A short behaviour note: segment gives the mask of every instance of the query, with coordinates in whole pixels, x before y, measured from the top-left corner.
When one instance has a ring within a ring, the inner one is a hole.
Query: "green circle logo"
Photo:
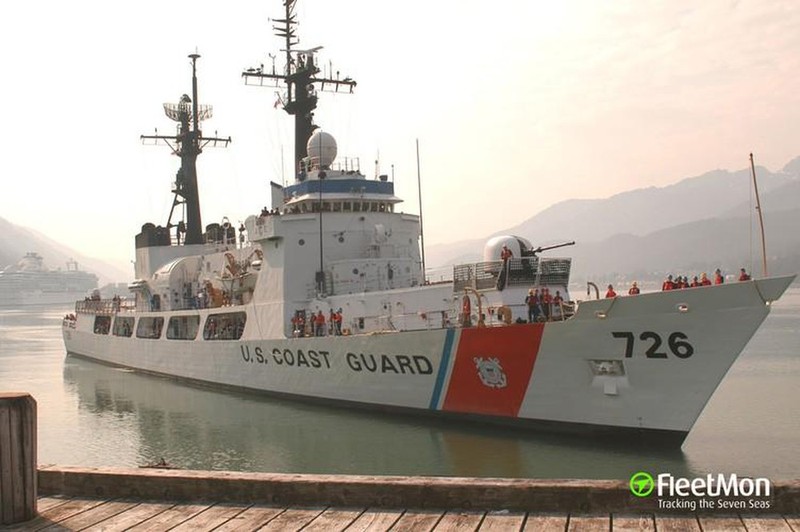
[[[655,482],[653,478],[649,473],[640,471],[632,475],[629,482],[629,486],[632,494],[638,497],[645,497],[650,495],[653,491],[655,487]]]

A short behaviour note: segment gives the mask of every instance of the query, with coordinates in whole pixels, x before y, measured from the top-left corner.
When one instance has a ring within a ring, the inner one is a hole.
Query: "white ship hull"
[[[769,312],[769,302],[776,300],[794,278],[787,277],[583,302],[574,317],[566,321],[477,328],[458,328],[275,340],[259,339],[256,331],[269,329],[268,324],[258,322],[258,305],[245,305],[248,326],[241,340],[182,340],[129,338],[93,333],[93,314],[78,314],[76,322],[64,321],[64,339],[68,353],[138,370],[212,384],[336,403],[462,417],[477,417],[491,422],[594,431],[652,433],[669,442],[683,441],[721,380]],[[208,314],[206,310],[142,314],[155,315]]]

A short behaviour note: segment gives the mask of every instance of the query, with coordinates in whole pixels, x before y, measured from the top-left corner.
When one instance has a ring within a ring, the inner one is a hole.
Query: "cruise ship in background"
[[[66,261],[66,269],[58,268],[54,269],[47,267],[42,256],[35,252],[29,252],[14,265],[9,265],[0,270],[0,306],[7,307],[30,305],[47,305],[72,303],[89,295],[98,287],[98,277],[92,273],[80,270],[77,262],[73,260]]]

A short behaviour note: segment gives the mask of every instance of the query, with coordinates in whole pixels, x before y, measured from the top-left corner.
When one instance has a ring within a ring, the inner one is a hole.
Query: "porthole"
[[[352,271],[354,275],[358,275],[359,274],[359,270],[356,268],[355,267]]]
[[[299,243],[300,246],[303,246],[305,244],[305,240],[304,239],[300,239],[298,243]]]

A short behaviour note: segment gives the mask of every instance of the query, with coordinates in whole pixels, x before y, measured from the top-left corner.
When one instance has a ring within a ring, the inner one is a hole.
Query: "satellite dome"
[[[309,139],[307,143],[307,152],[311,161],[312,167],[318,167],[324,169],[329,167],[335,159],[337,154],[337,145],[334,137],[330,134],[321,130],[317,130]]]

